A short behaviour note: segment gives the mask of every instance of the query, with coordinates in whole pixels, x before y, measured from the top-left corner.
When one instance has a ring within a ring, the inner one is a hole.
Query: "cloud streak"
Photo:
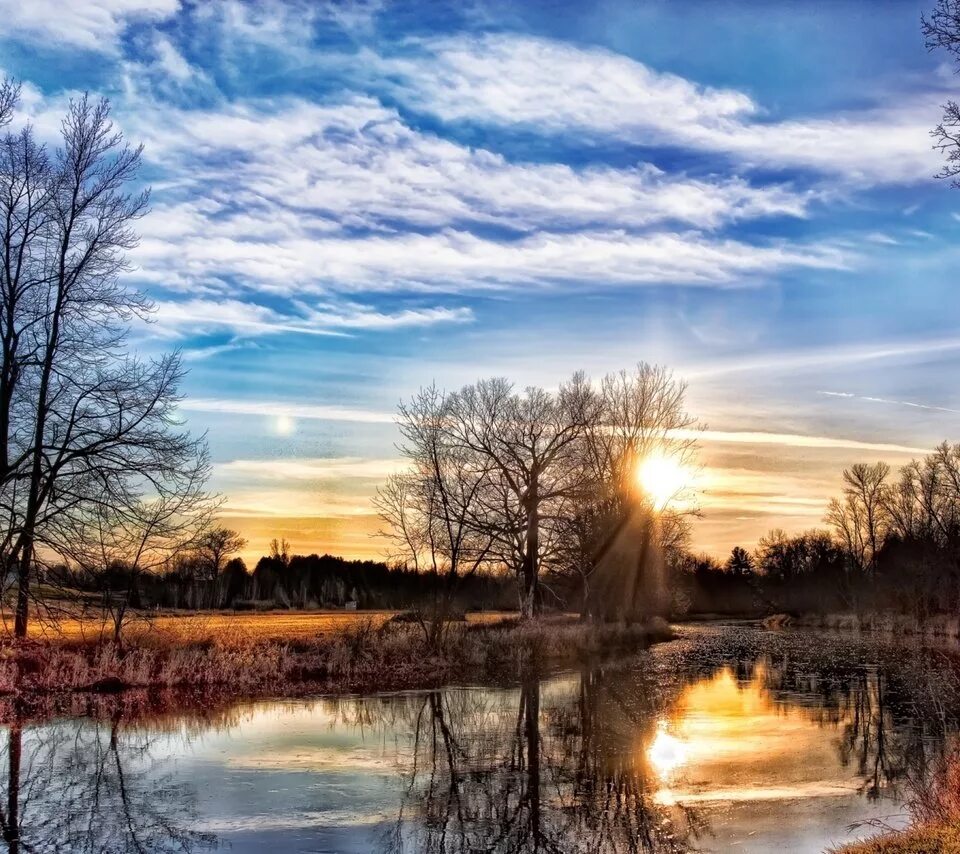
[[[937,169],[937,159],[929,145],[929,124],[943,96],[934,90],[907,107],[861,109],[820,117],[773,121],[765,120],[762,108],[743,92],[700,85],[676,75],[656,72],[642,63],[604,49],[583,47],[526,35],[484,34],[425,40],[419,57],[389,60],[386,64],[399,79],[398,94],[413,106],[449,122],[468,121],[502,126],[517,125],[540,128],[556,134],[578,132],[612,137],[633,143],[657,146],[667,145],[724,153],[750,166],[802,168],[842,176],[856,183],[907,183],[928,179]]]
[[[818,394],[829,397],[892,405],[913,408],[922,410],[955,414],[960,414],[960,409],[951,408],[915,402],[899,400],[873,396],[868,396],[845,392],[821,391]]]
[[[888,443],[878,443],[837,437],[755,431],[680,430],[675,432],[676,438],[691,439],[706,442],[758,445],[779,445],[804,448],[828,448],[864,450],[886,453],[917,454],[927,453],[928,449]]]
[[[391,413],[345,407],[321,405],[310,405],[278,401],[265,401],[219,398],[190,397],[180,403],[180,409],[189,412],[197,412],[276,417],[302,418],[329,421],[339,421],[378,424],[392,424],[396,417]]]
[[[467,307],[447,308],[442,307],[408,308],[393,312],[379,310],[356,302],[307,304],[298,302],[293,304],[294,312],[284,312],[249,301],[225,298],[159,302],[148,328],[161,337],[180,338],[227,330],[239,339],[263,335],[290,334],[330,336],[342,336],[362,331],[384,332],[443,324],[461,324],[473,322],[473,311]]]

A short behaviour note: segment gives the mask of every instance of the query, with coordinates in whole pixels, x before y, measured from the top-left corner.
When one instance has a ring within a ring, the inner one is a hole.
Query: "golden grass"
[[[902,831],[886,833],[836,849],[834,854],[960,854],[960,750],[945,758],[942,764],[935,769],[929,782],[918,792],[912,807],[914,826]]]
[[[331,626],[307,615],[218,615],[220,619],[193,619],[125,639],[121,646],[108,641],[37,640],[0,645],[0,693],[29,706],[40,698],[88,691],[113,692],[129,689],[191,692],[199,702],[217,702],[229,697],[278,697],[317,693],[398,690],[438,686],[452,681],[482,683],[513,680],[533,668],[562,664],[571,665],[587,659],[632,651],[673,636],[663,621],[629,627],[587,624],[565,614],[526,622],[487,614],[448,627],[438,648],[428,645],[419,624],[387,621],[382,611],[373,618],[361,611],[344,630],[316,631],[316,626]],[[305,618],[273,626],[272,621],[292,616]]]
[[[849,844],[835,850],[837,854],[960,854],[960,825],[927,825],[899,832],[885,834],[862,841]]]
[[[284,610],[264,612],[197,612],[134,616],[124,630],[124,637],[132,643],[149,642],[150,636],[156,636],[172,643],[185,644],[202,642],[212,638],[288,641],[347,633],[365,625],[378,629],[399,612],[390,610],[346,611],[313,611],[301,612]],[[70,617],[56,619],[32,620],[28,636],[35,640],[78,642],[92,642],[112,635],[112,625],[102,619],[87,617],[83,619]],[[469,624],[495,622],[517,616],[510,612],[471,612],[466,615]]]

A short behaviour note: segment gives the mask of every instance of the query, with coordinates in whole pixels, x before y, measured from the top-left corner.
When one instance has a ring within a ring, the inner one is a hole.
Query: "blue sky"
[[[147,354],[179,346],[191,365],[183,411],[193,429],[207,430],[228,519],[249,534],[251,556],[278,534],[298,549],[375,555],[380,549],[368,497],[397,462],[391,416],[399,400],[432,380],[450,388],[493,373],[552,387],[577,368],[597,375],[645,360],[666,363],[689,382],[689,408],[706,423],[697,546],[720,553],[777,525],[796,530],[818,524],[843,466],[861,459],[901,463],[944,438],[957,438],[960,301],[954,297],[960,235],[960,193],[931,178],[940,166],[928,134],[958,82],[944,58],[925,51],[918,21],[925,4],[898,2],[329,3],[150,0],[1,0],[0,68],[24,80],[23,118],[52,140],[67,98],[85,89],[111,97],[118,126],[145,146],[144,178],[154,189],[130,281],[147,289],[159,305],[154,324],[134,331],[136,347]]]

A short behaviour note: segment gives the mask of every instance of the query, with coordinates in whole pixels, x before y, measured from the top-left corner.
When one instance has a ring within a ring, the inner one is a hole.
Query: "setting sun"
[[[657,452],[644,458],[638,466],[636,475],[639,486],[657,509],[662,509],[692,484],[692,474],[689,468],[676,459]]]

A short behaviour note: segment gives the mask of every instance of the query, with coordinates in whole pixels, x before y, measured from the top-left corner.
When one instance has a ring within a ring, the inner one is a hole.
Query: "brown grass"
[[[306,693],[409,689],[458,682],[510,681],[532,668],[544,668],[637,649],[672,636],[665,623],[628,627],[584,624],[563,615],[523,623],[501,617],[454,624],[447,630],[441,649],[429,649],[418,624],[385,622],[383,615],[354,614],[348,629],[316,631],[316,621],[285,622],[274,627],[272,619],[285,620],[281,615],[257,614],[155,629],[126,641],[122,647],[110,642],[88,642],[65,639],[36,640],[0,646],[0,692],[29,704],[39,697],[84,692],[114,692],[129,689],[153,691],[185,690],[206,698],[292,696]]]
[[[211,638],[242,637],[281,641],[328,635],[342,634],[368,624],[378,629],[399,612],[389,610],[371,611],[311,611],[301,612],[284,610],[261,612],[194,612],[135,616],[124,631],[125,637],[134,644],[149,643],[152,636],[172,643],[185,644],[205,641]],[[33,620],[28,633],[31,639],[76,642],[92,642],[112,635],[112,624],[101,619],[89,618],[61,617],[57,619]],[[470,612],[466,618],[469,623],[496,622],[516,615],[504,612]]]
[[[862,841],[847,845],[835,850],[838,854],[960,854],[960,825],[925,825],[900,832],[885,834]]]
[[[906,830],[886,833],[836,849],[836,854],[960,854],[960,749],[946,759],[941,767],[935,770],[930,783],[919,793],[912,806],[914,817],[914,825]]]

